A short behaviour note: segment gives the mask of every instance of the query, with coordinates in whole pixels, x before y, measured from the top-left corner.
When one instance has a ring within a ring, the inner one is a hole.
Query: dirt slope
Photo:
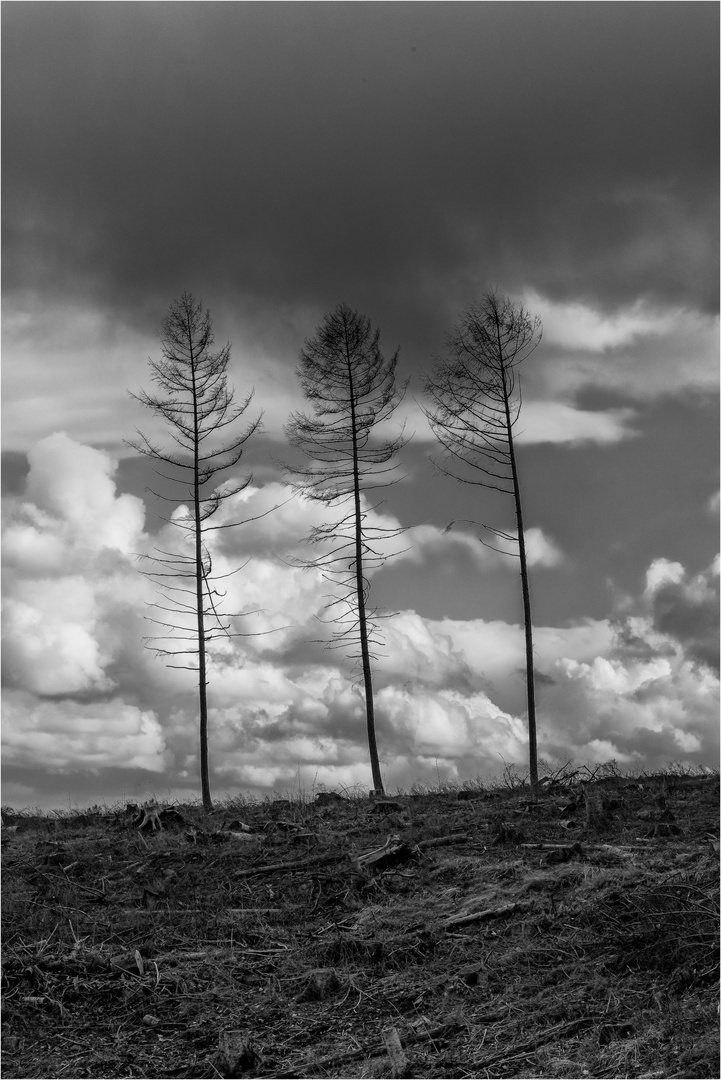
[[[718,778],[668,776],[549,786],[536,804],[525,789],[426,794],[377,801],[317,796],[317,802],[235,803],[207,819],[196,808],[163,815],[163,831],[137,830],[130,814],[78,815],[54,821],[3,814],[3,1069],[5,1077],[718,1077]]]

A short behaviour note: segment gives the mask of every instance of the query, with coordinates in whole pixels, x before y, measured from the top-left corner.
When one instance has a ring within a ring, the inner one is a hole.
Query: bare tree
[[[145,574],[156,582],[162,600],[151,605],[157,615],[147,617],[160,632],[146,639],[146,644],[162,657],[186,657],[190,662],[167,664],[198,671],[200,770],[203,805],[207,812],[212,809],[208,762],[208,734],[207,677],[208,647],[215,638],[240,636],[232,631],[233,620],[248,612],[223,613],[221,606],[225,593],[217,586],[221,578],[231,576],[214,574],[208,534],[216,530],[233,527],[243,522],[209,524],[221,505],[247,487],[253,477],[220,481],[220,475],[238,464],[248,439],[260,426],[260,416],[228,439],[217,437],[242,417],[249,405],[254,392],[238,403],[227,383],[230,344],[213,352],[214,335],[210,313],[186,291],[172,304],[163,320],[161,334],[162,360],[149,360],[152,380],[159,392],[130,394],[166,423],[178,450],[166,451],[141,432],[129,445],[161,466],[155,473],[171,484],[164,494],[153,492],[157,497],[173,504],[187,503],[187,514],[176,512],[165,520],[179,530],[179,549],[168,551],[155,548],[155,554],[142,557],[153,565]]]
[[[373,430],[390,417],[404,396],[406,386],[396,387],[397,352],[386,360],[379,349],[379,330],[373,330],[369,319],[342,303],[319,324],[313,338],[305,342],[296,371],[306,398],[312,403],[314,416],[294,412],[285,429],[290,444],[309,458],[309,464],[288,467],[295,477],[295,486],[311,498],[328,505],[347,509],[341,519],[313,528],[308,541],[323,549],[317,558],[304,561],[304,565],[319,567],[334,586],[326,607],[333,629],[330,645],[352,648],[350,653],[361,660],[364,688],[370,760],[374,789],[384,791],[376,740],[371,661],[373,647],[381,643],[377,634],[377,611],[369,607],[368,569],[382,564],[386,556],[377,545],[399,531],[370,523],[371,508],[363,501],[362,494],[397,482],[394,454],[406,441],[402,431],[394,438],[382,438]]]
[[[425,410],[432,428],[445,451],[440,469],[459,480],[511,495],[515,507],[516,535],[487,525],[482,526],[510,545],[515,545],[520,564],[525,634],[530,776],[532,791],[536,791],[538,775],[531,603],[521,495],[513,433],[521,410],[520,378],[516,378],[516,368],[537,346],[541,337],[541,318],[531,316],[522,306],[489,290],[475,303],[469,306],[446,341],[448,355],[437,359],[434,371],[425,388],[433,405]]]

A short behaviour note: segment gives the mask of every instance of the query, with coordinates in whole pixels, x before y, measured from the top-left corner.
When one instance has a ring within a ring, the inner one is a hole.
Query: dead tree
[[[432,377],[427,380],[426,390],[432,404],[424,410],[444,452],[439,468],[456,479],[510,495],[515,505],[516,535],[487,525],[482,526],[508,545],[519,558],[524,617],[530,777],[532,791],[536,791],[538,776],[531,603],[521,494],[513,433],[521,410],[520,378],[516,378],[517,367],[538,345],[541,335],[541,319],[532,316],[520,305],[489,290],[462,314],[455,328],[446,338],[446,355],[437,359]]]
[[[325,609],[333,627],[330,646],[351,647],[351,655],[361,662],[364,687],[368,743],[374,790],[384,792],[376,740],[371,662],[373,646],[381,644],[377,635],[377,610],[369,608],[368,569],[382,565],[386,556],[377,546],[397,532],[369,522],[373,509],[362,499],[366,492],[397,482],[394,454],[406,441],[402,432],[394,438],[377,437],[374,429],[390,417],[405,394],[405,385],[396,387],[397,352],[386,360],[379,349],[379,330],[373,330],[369,319],[342,303],[319,324],[314,337],[306,341],[296,370],[304,395],[312,405],[314,416],[294,412],[285,428],[289,444],[310,459],[308,465],[296,464],[287,467],[294,477],[294,485],[308,497],[333,507],[346,509],[340,520],[314,527],[307,540],[322,549],[317,558],[302,561],[305,566],[320,568],[334,587]]]
[[[234,620],[249,612],[224,613],[221,604],[225,594],[217,585],[224,575],[215,575],[208,540],[212,532],[242,524],[237,521],[215,525],[209,523],[223,503],[245,489],[253,477],[232,478],[220,483],[220,473],[227,474],[240,461],[246,442],[259,427],[260,416],[228,439],[221,434],[245,414],[254,393],[237,403],[227,381],[230,345],[213,352],[214,335],[210,313],[186,291],[170,308],[161,325],[162,359],[149,361],[152,381],[158,389],[156,394],[130,394],[164,421],[178,450],[166,451],[141,432],[128,445],[160,466],[154,472],[168,482],[164,493],[152,493],[177,507],[174,513],[164,520],[179,531],[179,546],[174,550],[154,549],[154,554],[141,556],[152,568],[142,571],[158,585],[161,601],[150,605],[156,614],[147,618],[160,632],[146,638],[146,645],[165,658],[189,658],[189,663],[168,663],[168,667],[187,668],[198,672],[200,773],[203,804],[207,812],[212,809],[208,761],[208,729],[207,680],[208,645],[218,637],[234,637]]]

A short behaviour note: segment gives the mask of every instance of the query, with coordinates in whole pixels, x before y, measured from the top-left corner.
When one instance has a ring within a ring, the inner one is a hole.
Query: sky
[[[2,6],[3,360],[3,805],[56,808],[199,796],[197,679],[169,667],[143,645],[155,593],[137,558],[172,542],[147,462],[126,445],[139,427],[167,444],[167,435],[128,393],[150,388],[148,360],[160,358],[159,325],[171,302],[187,289],[210,310],[218,344],[231,343],[230,381],[263,419],[235,473],[253,481],[220,512],[243,526],[220,531],[212,551],[233,611],[257,611],[236,623],[243,635],[217,649],[208,675],[211,787],[214,796],[367,789],[371,783],[359,673],[348,659],[318,642],[327,585],[317,572],[297,568],[309,529],[333,512],[287,493],[279,467],[289,413],[306,408],[294,371],[299,351],[325,315],[343,301],[370,318],[386,356],[400,348],[398,373],[409,389],[388,429],[414,435],[398,457],[403,479],[367,508],[372,520],[405,531],[398,552],[371,575],[371,600],[389,613],[374,671],[378,744],[387,789],[494,779],[528,760],[519,562],[480,543],[477,522],[513,529],[511,500],[446,479],[433,465],[438,450],[422,411],[424,382],[462,311],[490,287],[524,305],[543,322],[542,342],[521,368],[523,401],[516,439],[530,561],[540,757],[547,767],[616,764],[624,771],[715,767],[718,760],[718,5],[714,3],[149,3],[6,3]]]

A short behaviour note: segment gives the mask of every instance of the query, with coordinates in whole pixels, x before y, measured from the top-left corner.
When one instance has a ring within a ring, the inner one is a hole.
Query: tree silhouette
[[[536,791],[538,779],[537,748],[531,603],[521,495],[514,441],[514,429],[520,414],[522,399],[516,373],[518,366],[537,346],[541,337],[541,318],[531,316],[523,306],[489,290],[467,308],[446,340],[447,355],[437,359],[433,373],[425,386],[432,403],[425,411],[434,432],[445,452],[440,469],[456,479],[511,495],[514,501],[517,535],[486,525],[481,525],[507,543],[518,547],[524,613],[530,778],[532,790]]]
[[[384,358],[379,347],[379,331],[372,329],[369,319],[342,303],[317,326],[314,337],[304,343],[296,370],[304,395],[312,405],[314,416],[294,412],[285,428],[289,444],[310,459],[309,464],[288,466],[296,485],[306,496],[325,504],[346,509],[341,519],[312,529],[308,542],[323,549],[317,558],[305,560],[303,565],[321,568],[334,587],[325,609],[334,628],[330,645],[360,650],[350,654],[360,659],[363,677],[370,761],[374,788],[380,793],[384,790],[377,749],[371,663],[373,647],[380,644],[376,620],[379,613],[368,605],[370,587],[366,571],[382,564],[386,557],[377,545],[399,531],[371,523],[369,518],[373,510],[362,498],[365,493],[397,482],[394,454],[406,441],[402,432],[394,438],[374,437],[374,429],[390,417],[405,394],[405,385],[396,387],[397,350],[389,360]]]
[[[163,320],[161,334],[162,360],[149,360],[152,381],[158,389],[156,395],[143,391],[130,395],[166,422],[178,450],[166,451],[141,432],[127,445],[162,466],[155,473],[170,483],[170,494],[152,493],[170,503],[187,503],[186,512],[177,510],[165,520],[179,531],[179,549],[168,551],[155,548],[155,554],[141,557],[153,567],[143,572],[157,584],[162,601],[151,605],[156,614],[147,618],[161,633],[147,637],[146,644],[162,657],[195,657],[194,662],[166,665],[198,671],[200,774],[204,810],[212,810],[208,761],[208,734],[207,677],[208,645],[219,637],[240,636],[232,630],[233,620],[249,612],[223,613],[221,605],[225,593],[217,587],[220,580],[231,575],[216,575],[207,541],[211,532],[243,524],[239,521],[215,525],[209,523],[222,504],[249,486],[252,476],[220,482],[220,475],[239,463],[247,440],[260,426],[260,416],[225,442],[217,437],[245,414],[254,392],[237,404],[227,381],[230,344],[213,353],[214,335],[210,313],[186,291],[170,307]]]

